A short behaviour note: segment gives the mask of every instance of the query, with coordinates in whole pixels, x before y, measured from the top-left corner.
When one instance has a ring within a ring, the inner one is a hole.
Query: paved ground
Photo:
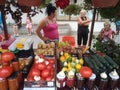
[[[68,26],[67,28],[66,26],[64,27],[59,26],[60,40],[61,42],[62,36],[67,36],[68,35],[76,37],[75,38],[75,42],[77,47],[77,32],[75,31],[71,31]],[[37,48],[37,44],[40,42],[42,42],[40,38],[37,36],[35,32],[34,32],[32,36],[28,36],[27,33],[25,26],[23,24],[23,27],[19,30],[20,32],[20,37],[31,37],[33,40],[34,41],[33,48]],[[120,44],[120,32],[119,35],[115,35],[115,36],[114,40],[118,43]],[[8,31],[11,35],[12,34],[13,37],[13,31],[12,24],[10,27],[8,24]],[[95,35],[96,35],[100,34],[97,32],[92,33]],[[36,28],[36,25],[33,27],[35,31]]]

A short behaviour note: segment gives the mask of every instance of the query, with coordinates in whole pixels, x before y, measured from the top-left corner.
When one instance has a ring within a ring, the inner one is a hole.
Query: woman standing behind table
[[[27,31],[29,36],[30,35],[31,35],[33,31],[32,22],[32,20],[30,16],[28,15],[30,14],[27,14],[26,25]]]
[[[15,21],[15,23],[13,27],[14,29],[14,36],[19,36],[19,29],[22,27],[21,22],[22,22],[21,19],[17,18],[13,20]]]
[[[81,47],[81,45],[84,49],[85,48],[88,40],[88,35],[89,31],[88,27],[90,22],[89,18],[86,16],[86,12],[87,14],[86,10],[82,9],[80,12],[80,16],[78,18],[78,25],[77,38],[78,47],[82,48]],[[82,44],[82,42],[83,42],[83,43]]]
[[[49,4],[46,9],[46,13],[47,15],[39,24],[36,30],[36,32],[39,37],[40,38],[46,43],[48,41],[57,41],[59,39],[58,26],[58,25],[56,21],[56,7],[51,4]],[[43,30],[43,34],[42,36],[41,30]]]
[[[101,39],[106,41],[107,40],[115,38],[114,37],[115,32],[111,29],[111,26],[109,22],[105,22],[104,24],[104,28],[101,29],[100,35]]]

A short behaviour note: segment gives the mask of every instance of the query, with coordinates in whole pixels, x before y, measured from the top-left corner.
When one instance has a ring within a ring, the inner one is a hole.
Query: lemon
[[[64,54],[65,57],[68,57],[69,55],[66,51]]]
[[[84,61],[82,57],[79,61],[82,66],[84,63]]]
[[[68,59],[69,57],[69,55],[65,56],[65,59]]]
[[[69,67],[67,68],[71,67],[71,63],[69,62],[67,66]]]
[[[75,57],[72,57],[72,61],[74,62],[75,61]]]
[[[77,70],[80,70],[81,66],[80,64],[76,64],[75,67]]]
[[[63,67],[62,70],[63,72],[64,70],[64,72],[68,70],[68,68],[67,67]]]
[[[71,65],[70,68],[69,66],[67,70],[70,71],[72,69]]]
[[[64,56],[60,56],[60,61],[63,62],[66,60]]]

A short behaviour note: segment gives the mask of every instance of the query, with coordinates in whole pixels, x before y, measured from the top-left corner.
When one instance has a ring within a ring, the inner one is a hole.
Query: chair
[[[70,44],[70,45],[74,47],[75,45],[75,37],[73,36],[63,36],[62,39],[63,43],[64,42],[68,41]]]

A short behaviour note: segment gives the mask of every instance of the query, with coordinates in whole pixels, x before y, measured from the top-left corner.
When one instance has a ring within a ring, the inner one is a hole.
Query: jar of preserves
[[[12,64],[13,69],[15,72],[20,70],[20,66],[18,61],[13,61]]]
[[[73,88],[74,87],[75,79],[74,74],[75,74],[71,69],[68,73],[67,77],[66,78],[66,84],[69,88]]]
[[[7,79],[0,78],[0,90],[8,90],[8,86]]]
[[[80,75],[82,74],[78,73],[76,75],[77,79],[76,77],[76,88],[80,89],[80,90],[84,87],[85,79]]]
[[[115,70],[110,73],[109,74],[110,78],[110,82],[109,83],[110,89],[115,89],[116,88],[118,83],[119,77],[118,72],[117,74],[116,70]]]
[[[56,81],[56,86],[59,88],[65,87],[65,73],[62,71],[61,71],[57,74]]]
[[[90,90],[92,90],[94,88],[95,84],[96,75],[93,73],[91,77],[88,79],[87,84],[87,88]]]
[[[18,90],[19,86],[19,82],[18,81],[16,73],[15,75],[13,74],[12,76],[8,78],[8,80],[9,90]]]
[[[108,78],[106,73],[104,72],[100,74],[100,79],[98,88],[100,89],[98,90],[106,90],[107,88],[108,82]]]

